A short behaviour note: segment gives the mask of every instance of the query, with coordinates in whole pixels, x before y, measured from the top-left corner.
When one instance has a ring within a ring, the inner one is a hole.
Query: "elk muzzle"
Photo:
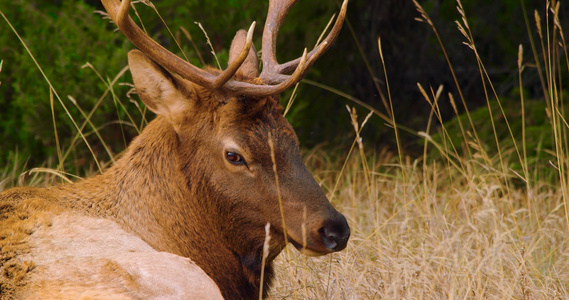
[[[344,216],[336,211],[333,217],[324,221],[322,227],[318,231],[323,244],[326,249],[332,252],[344,250],[346,246],[349,239],[350,233],[350,229],[346,220]]]
[[[314,226],[308,226],[306,234],[306,240],[301,243],[293,231],[289,231],[289,240],[302,254],[309,256],[319,256],[345,249],[350,236],[350,229],[344,216],[331,207],[332,211],[327,218],[322,218],[318,225]]]
[[[319,256],[345,249],[350,236],[350,229],[345,217],[332,206],[319,184],[318,184],[302,162],[299,154],[297,159],[293,165],[295,165],[294,171],[288,176],[283,176],[283,182],[288,183],[285,187],[284,200],[287,229],[288,240],[302,253],[309,256]]]

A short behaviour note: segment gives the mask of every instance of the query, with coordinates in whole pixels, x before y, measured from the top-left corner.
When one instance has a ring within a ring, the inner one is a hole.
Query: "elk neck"
[[[190,166],[188,162],[180,159],[180,140],[174,129],[162,117],[156,117],[130,145],[123,156],[109,169],[100,175],[70,184],[64,184],[50,189],[59,195],[63,205],[77,211],[98,217],[108,218],[116,221],[127,230],[136,234],[158,251],[164,251],[190,258],[198,265],[216,282],[225,298],[256,299],[259,293],[264,236],[249,236],[246,225],[237,220],[226,220],[221,214],[234,208],[230,206],[223,207],[222,196],[208,183],[207,170],[209,162],[199,157],[192,161],[195,165]],[[280,252],[285,244],[282,238],[275,237],[271,241],[270,252],[266,262],[264,276],[264,295],[268,289],[273,276],[272,261]],[[232,236],[231,232],[240,232],[240,236]],[[271,236],[278,236],[282,233],[271,232]]]

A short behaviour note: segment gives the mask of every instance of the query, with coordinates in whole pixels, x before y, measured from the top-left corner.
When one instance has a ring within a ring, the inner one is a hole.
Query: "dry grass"
[[[352,230],[352,235],[347,250],[320,258],[307,258],[290,249],[278,258],[275,266],[279,272],[270,298],[321,299],[544,299],[569,298],[569,234],[560,187],[541,184],[529,190],[522,188],[508,188],[501,183],[499,174],[474,162],[464,162],[471,171],[467,176],[459,174],[454,168],[435,163],[423,167],[420,159],[404,165],[390,165],[389,161],[375,162],[368,174],[364,173],[360,158],[351,157],[347,165],[348,173],[344,175],[341,186],[332,198],[337,208],[347,216]],[[337,162],[326,162],[314,154],[308,162],[325,186],[332,186],[336,180],[340,166]]]
[[[308,164],[325,188],[330,190],[329,195],[336,207],[348,217],[353,233],[346,251],[316,259],[304,257],[289,249],[275,262],[280,271],[270,298],[322,299],[569,299],[569,253],[568,176],[567,122],[563,115],[563,87],[556,84],[563,82],[560,68],[569,68],[567,49],[547,46],[553,44],[566,45],[558,18],[559,1],[552,1],[545,17],[549,25],[546,30],[538,26],[544,22],[536,15],[542,52],[532,51],[537,65],[523,63],[521,46],[518,63],[520,88],[523,84],[521,75],[526,67],[538,68],[543,84],[552,134],[555,138],[555,149],[549,149],[552,159],[540,162],[536,167],[553,170],[556,178],[535,178],[530,174],[542,174],[527,163],[526,150],[537,146],[526,145],[524,132],[521,137],[509,134],[514,146],[509,149],[499,146],[502,141],[496,140],[495,156],[487,153],[472,123],[460,125],[464,139],[461,145],[453,145],[442,127],[443,144],[435,144],[428,132],[418,132],[426,141],[424,155],[415,159],[386,153],[366,157],[363,143],[356,139],[361,155],[349,155],[339,162],[324,152],[308,156]],[[510,125],[479,54],[461,2],[457,0],[457,6],[463,18],[456,24],[476,58],[484,86],[488,110],[501,111],[503,118],[499,120],[489,119],[494,130],[501,127],[510,129]],[[437,101],[441,92],[419,86],[420,90],[432,90],[422,93],[432,107],[431,117],[440,119]],[[437,31],[426,12],[415,2],[424,22]],[[432,149],[442,154],[437,162],[432,160]],[[516,171],[509,168],[513,161],[522,166]],[[397,136],[396,120],[389,120]],[[523,119],[524,97],[519,100]],[[362,128],[354,121],[356,133]],[[465,104],[461,93],[456,99]],[[540,66],[540,61],[547,61],[547,66]],[[441,40],[442,52],[448,57]]]

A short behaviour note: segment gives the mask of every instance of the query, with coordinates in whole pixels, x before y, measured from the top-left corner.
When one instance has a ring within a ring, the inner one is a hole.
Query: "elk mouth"
[[[334,252],[334,250],[328,249],[324,250],[320,248],[321,249],[316,249],[312,247],[311,246],[310,248],[308,244],[304,245],[300,243],[297,242],[289,236],[288,240],[298,251],[307,256],[322,256],[332,252]]]
[[[343,250],[346,246],[349,235],[346,236],[343,241],[338,241],[336,236],[330,236],[326,229],[321,228],[318,233],[320,239],[320,243],[316,244],[308,242],[302,243],[297,242],[289,233],[288,240],[298,251],[307,256],[321,256],[326,254]]]

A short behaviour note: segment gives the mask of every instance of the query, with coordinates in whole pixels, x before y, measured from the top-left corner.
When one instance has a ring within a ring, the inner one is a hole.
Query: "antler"
[[[260,77],[264,82],[271,84],[280,82],[287,77],[283,75],[291,72],[296,69],[300,68],[300,58],[279,65],[276,59],[276,42],[279,31],[283,21],[291,6],[299,0],[270,0],[268,16],[266,21],[262,39],[262,52],[263,70]],[[306,72],[319,57],[326,51],[327,51],[340,32],[346,14],[347,8],[348,0],[344,0],[340,12],[332,29],[324,41],[309,53],[308,52],[307,61],[301,74],[299,80],[303,77]]]
[[[222,89],[244,95],[264,96],[282,93],[291,86],[302,79],[308,69],[321,54],[328,49],[339,33],[344,19],[348,0],[344,0],[340,13],[333,28],[325,40],[317,47],[309,53],[305,50],[302,57],[283,64],[278,64],[276,60],[275,48],[277,35],[283,20],[289,9],[297,0],[286,1],[282,0],[270,0],[269,10],[263,35],[263,70],[260,77],[267,85],[259,85],[232,80],[231,78],[243,63],[247,56],[252,44],[252,36],[255,25],[254,21],[247,34],[247,38],[240,53],[234,61],[220,75],[213,75],[183,60],[160,45],[142,31],[128,15],[131,0],[102,0],[103,5],[111,18],[130,41],[144,53],[159,64],[173,72],[190,81],[211,90]],[[283,75],[294,71],[290,76]]]

